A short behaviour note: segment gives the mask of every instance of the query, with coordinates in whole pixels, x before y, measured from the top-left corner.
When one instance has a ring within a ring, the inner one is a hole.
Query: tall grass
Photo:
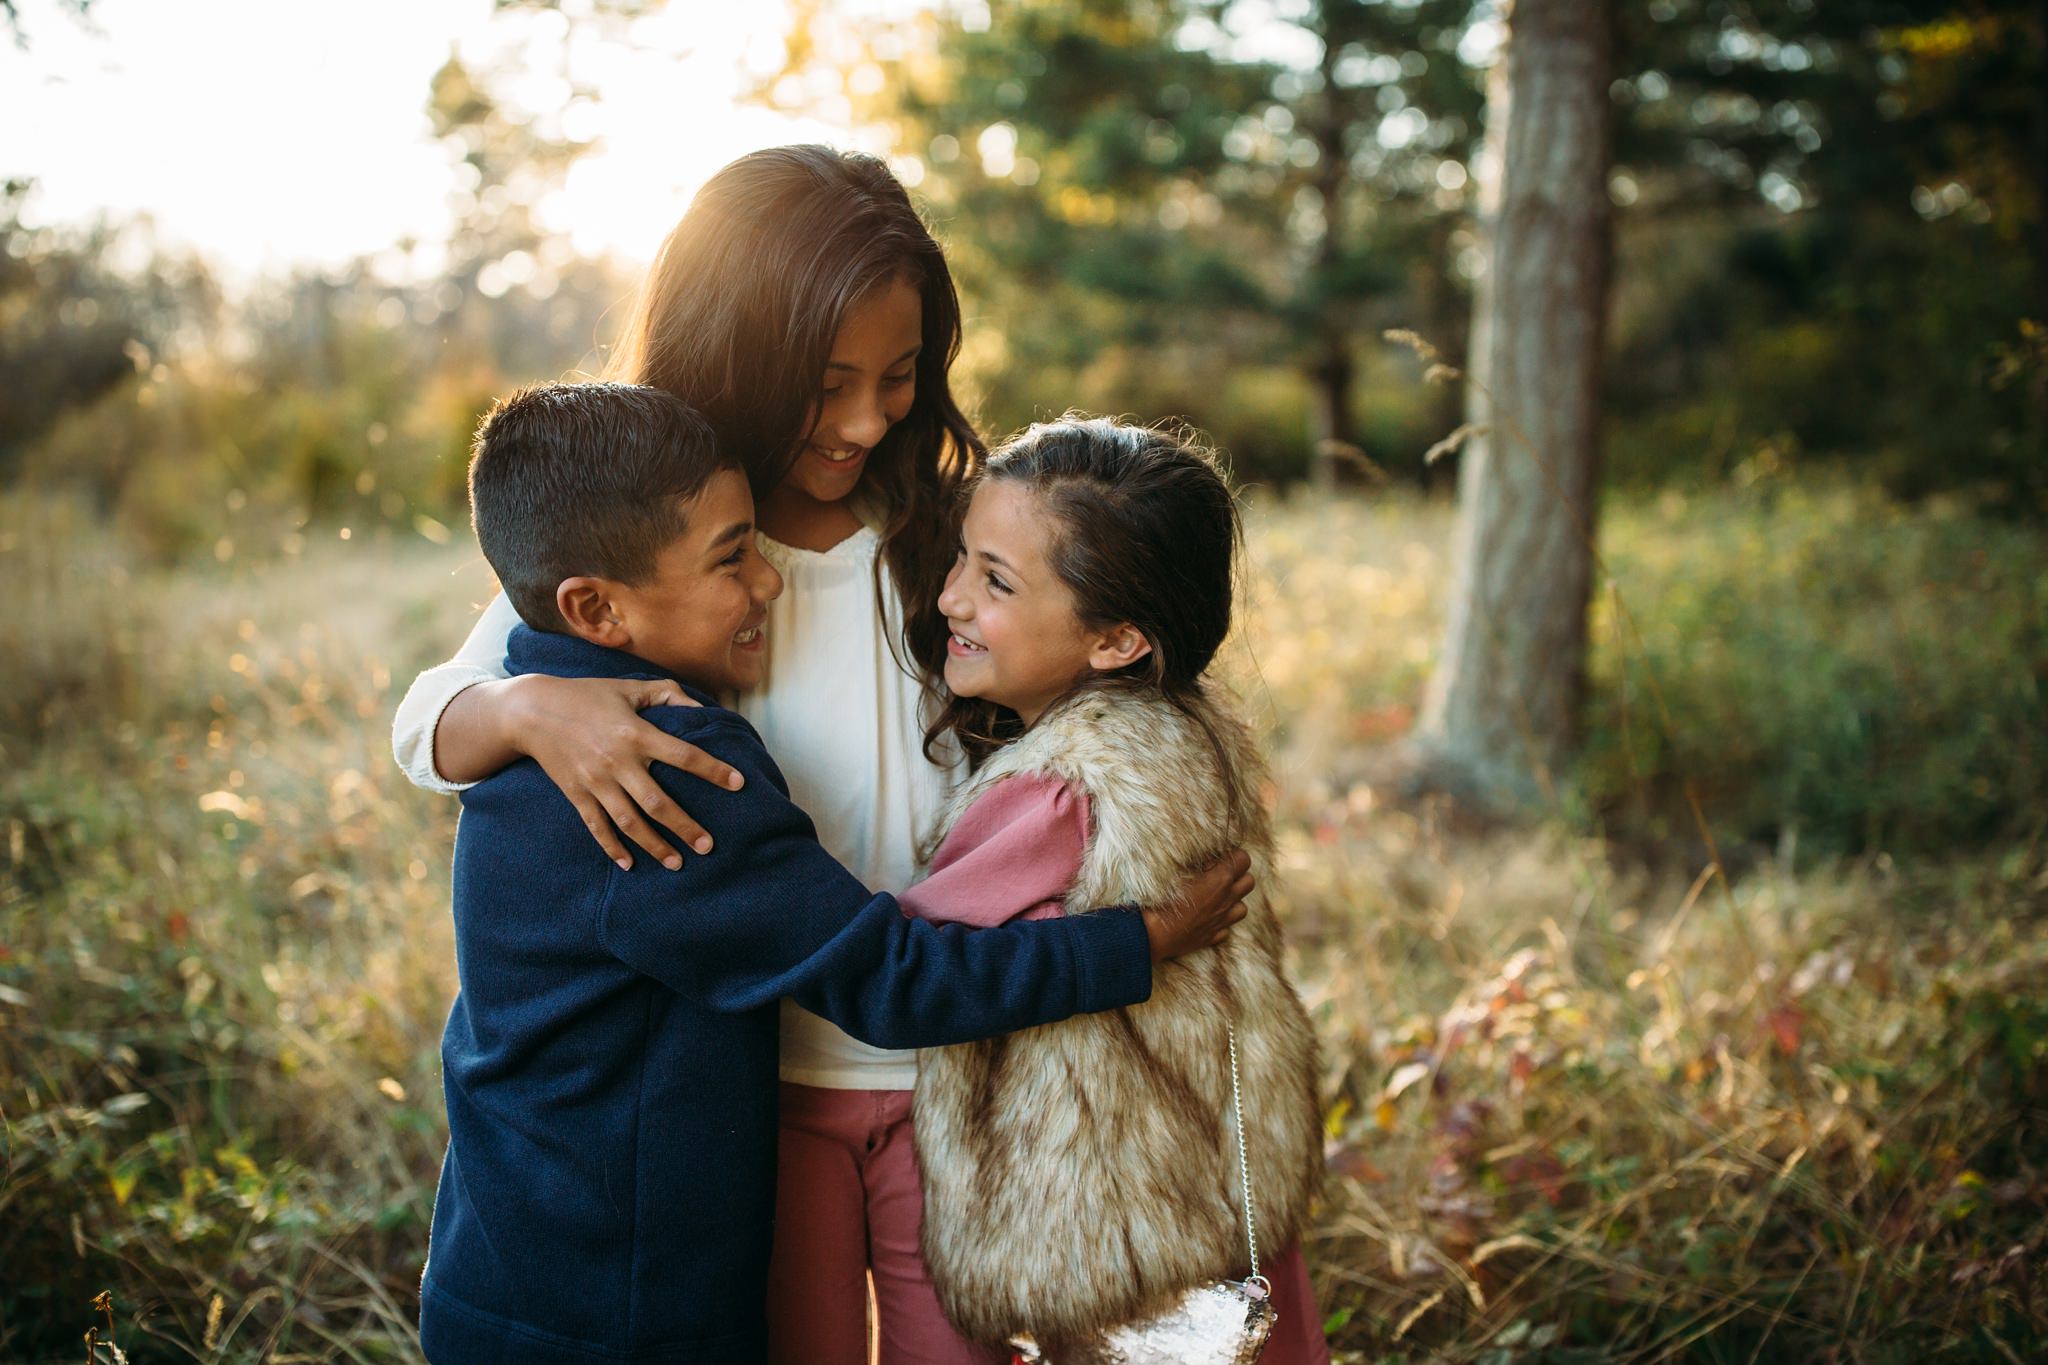
[[[4,1028],[8,1174],[0,1205],[5,1234],[0,1356],[36,1355],[79,1340],[81,1296],[111,1286],[126,1319],[117,1335],[136,1360],[230,1357],[409,1358],[416,1282],[442,1136],[434,1044],[454,979],[445,890],[453,811],[412,791],[390,765],[386,736],[393,678],[458,630],[462,606],[489,591],[476,574],[448,575],[458,563],[330,542],[296,562],[160,574],[137,569],[56,508],[10,508],[0,561],[31,588],[0,625],[0,655],[9,659],[0,787],[0,1028]]]
[[[1253,510],[1253,607],[1233,667],[1271,722],[1283,856],[1281,899],[1325,1053],[1331,1178],[1308,1249],[1338,1353],[1352,1359],[2027,1359],[2048,1334],[2030,1270],[2047,1232],[2048,872],[2038,758],[2042,544],[2017,532],[1820,488],[1608,507],[1604,532],[1679,729],[1662,736],[1633,696],[1621,731],[1623,661],[1598,631],[1593,743],[1573,800],[1536,830],[1475,832],[1446,807],[1393,804],[1366,758],[1408,724],[1439,628],[1447,510],[1410,501],[1263,503]],[[294,558],[152,572],[59,504],[0,503],[0,574],[19,586],[0,624],[0,1096],[7,1146],[0,1195],[0,1358],[75,1359],[94,1292],[114,1290],[117,1339],[135,1360],[413,1360],[417,1281],[443,1134],[435,1050],[454,980],[445,893],[454,808],[407,787],[387,757],[389,709],[415,667],[446,651],[489,586],[473,551],[326,534]],[[1658,844],[1674,774],[1708,790],[1713,820],[1751,848],[1732,887],[1709,885],[1684,843]],[[1811,725],[1850,702],[1893,718],[1868,754]],[[1989,782],[1999,819],[1957,813],[1953,792]],[[1960,723],[1976,715],[2004,740],[1983,746]]]

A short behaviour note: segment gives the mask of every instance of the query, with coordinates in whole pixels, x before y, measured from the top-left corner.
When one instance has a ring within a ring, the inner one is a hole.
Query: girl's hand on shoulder
[[[1238,849],[1217,862],[1185,879],[1175,897],[1159,907],[1145,907],[1142,911],[1154,963],[1181,956],[1219,944],[1248,912],[1244,903],[1256,887],[1248,854]]]
[[[626,839],[673,871],[681,868],[682,858],[665,833],[701,855],[712,851],[711,836],[669,796],[648,770],[654,762],[664,763],[732,791],[744,784],[739,771],[639,716],[640,710],[659,705],[697,706],[677,684],[666,680],[563,678],[533,673],[510,681],[504,720],[511,745],[534,759],[570,800],[594,839],[622,869],[632,866]]]

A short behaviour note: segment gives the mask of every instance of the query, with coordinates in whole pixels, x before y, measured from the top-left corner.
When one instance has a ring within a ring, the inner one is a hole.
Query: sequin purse
[[[1227,1034],[1250,1275],[1243,1281],[1219,1280],[1190,1289],[1173,1305],[1157,1315],[1108,1329],[1087,1340],[1043,1348],[1030,1336],[1013,1336],[1008,1343],[1026,1365],[1254,1365],[1262,1353],[1278,1317],[1271,1301],[1271,1284],[1260,1274],[1255,1222],[1244,1131],[1237,1049],[1233,1025]]]

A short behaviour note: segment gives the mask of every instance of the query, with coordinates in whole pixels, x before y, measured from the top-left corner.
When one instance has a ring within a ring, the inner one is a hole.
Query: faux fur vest
[[[1270,1259],[1298,1235],[1322,1167],[1313,1029],[1282,971],[1280,927],[1261,893],[1224,945],[1155,967],[1153,994],[1144,1004],[921,1054],[915,1105],[916,1146],[924,1183],[923,1251],[946,1312],[967,1336],[995,1344],[1022,1330],[1050,1345],[1153,1313],[1195,1284],[1249,1273],[1225,1027],[1235,1022],[1260,1256]],[[1067,905],[1071,914],[1106,905],[1164,902],[1183,878],[1238,845],[1251,854],[1261,887],[1272,885],[1271,830],[1257,793],[1264,771],[1245,725],[1211,692],[1198,703],[1238,780],[1235,801],[1221,777],[1216,746],[1187,715],[1158,699],[1094,691],[1063,704],[983,765],[951,801],[947,827],[994,784],[1019,773],[1054,776],[1090,796],[1092,837]]]

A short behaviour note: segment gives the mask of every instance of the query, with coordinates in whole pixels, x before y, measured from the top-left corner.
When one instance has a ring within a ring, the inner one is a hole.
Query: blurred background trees
[[[1253,470],[1299,478],[1323,452],[1358,447],[1377,467],[1411,477],[1458,409],[1378,348],[1385,326],[1412,327],[1458,364],[1477,253],[1471,188],[1484,72],[1498,54],[1503,6],[1484,0],[1077,4],[1051,0],[994,0],[911,25],[852,20],[819,5],[768,98],[797,107],[826,95],[887,126],[959,256],[963,285],[991,323],[972,357],[994,429],[1067,404],[1197,413]],[[1614,198],[1619,252],[1608,432],[1617,480],[1722,480],[1752,461],[1845,461],[1907,495],[1960,486],[2014,514],[2043,511],[2041,339],[2020,324],[2042,315],[2044,18],[2031,0],[1819,4],[1812,0],[1654,0],[1617,13]]]
[[[2043,409],[2041,319],[2048,313],[2042,241],[2048,232],[2048,13],[2024,0],[1717,3],[1672,1],[1624,9],[1621,50],[1633,69],[1619,87],[1625,205],[1615,405],[1620,475],[1733,471],[1755,457],[1840,459],[1905,495],[1969,486],[1996,508],[2039,517],[2048,488],[2048,409]]]
[[[970,365],[997,431],[1069,406],[1197,416],[1248,468],[1284,481],[1311,475],[1325,488],[1389,460],[1409,468],[1457,409],[1375,355],[1378,330],[1397,322],[1428,329],[1456,350],[1468,307],[1464,278],[1447,268],[1467,204],[1467,159],[1479,129],[1481,74],[1458,55],[1475,9],[1469,0],[1387,4],[1340,0],[1288,5],[1148,0],[1122,5],[1031,3],[969,7],[906,35],[900,25],[846,22],[819,6],[787,72],[763,96],[789,105],[850,91],[857,116],[888,125],[955,257],[962,288],[987,324],[969,338]]]
[[[800,5],[784,72],[760,97],[793,108],[829,106],[882,133],[948,242],[970,313],[965,375],[992,432],[1071,405],[1195,419],[1260,480],[1438,479],[1423,454],[1461,418],[1456,389],[1419,384],[1415,360],[1380,340],[1386,328],[1412,328],[1460,366],[1480,253],[1472,215],[1484,85],[1505,28],[1498,0],[997,0],[909,12]],[[2048,508],[2043,205],[2048,192],[2048,38],[2033,0],[1649,0],[1616,16],[1612,197],[1617,250],[1605,426],[1610,483],[1717,483],[1792,463],[1841,462],[1909,497],[1951,488],[2005,514],[2039,517]],[[356,268],[263,284],[225,301],[199,261],[158,259],[145,224],[29,229],[21,219],[34,189],[13,182],[0,206],[7,241],[8,359],[26,377],[0,400],[0,477],[58,474],[32,450],[118,389],[137,423],[157,363],[189,378],[289,371],[346,387],[365,346],[450,393],[444,431],[391,470],[410,508],[446,520],[457,483],[433,463],[458,451],[467,397],[594,359],[598,320],[627,288],[624,269],[581,260],[532,213],[585,147],[565,131],[564,109],[599,94],[564,83],[561,107],[523,108],[496,93],[515,72],[473,70],[453,55],[422,96],[449,151],[450,192],[464,204],[450,241],[401,244]],[[300,469],[287,499],[308,515],[337,511],[329,468],[383,465],[367,434],[417,428],[367,367],[362,412],[337,414],[348,450],[276,460],[250,447],[251,469]],[[76,470],[110,506],[146,465],[192,458],[143,434]],[[237,444],[320,441],[289,420]],[[167,554],[211,539],[163,532]]]

